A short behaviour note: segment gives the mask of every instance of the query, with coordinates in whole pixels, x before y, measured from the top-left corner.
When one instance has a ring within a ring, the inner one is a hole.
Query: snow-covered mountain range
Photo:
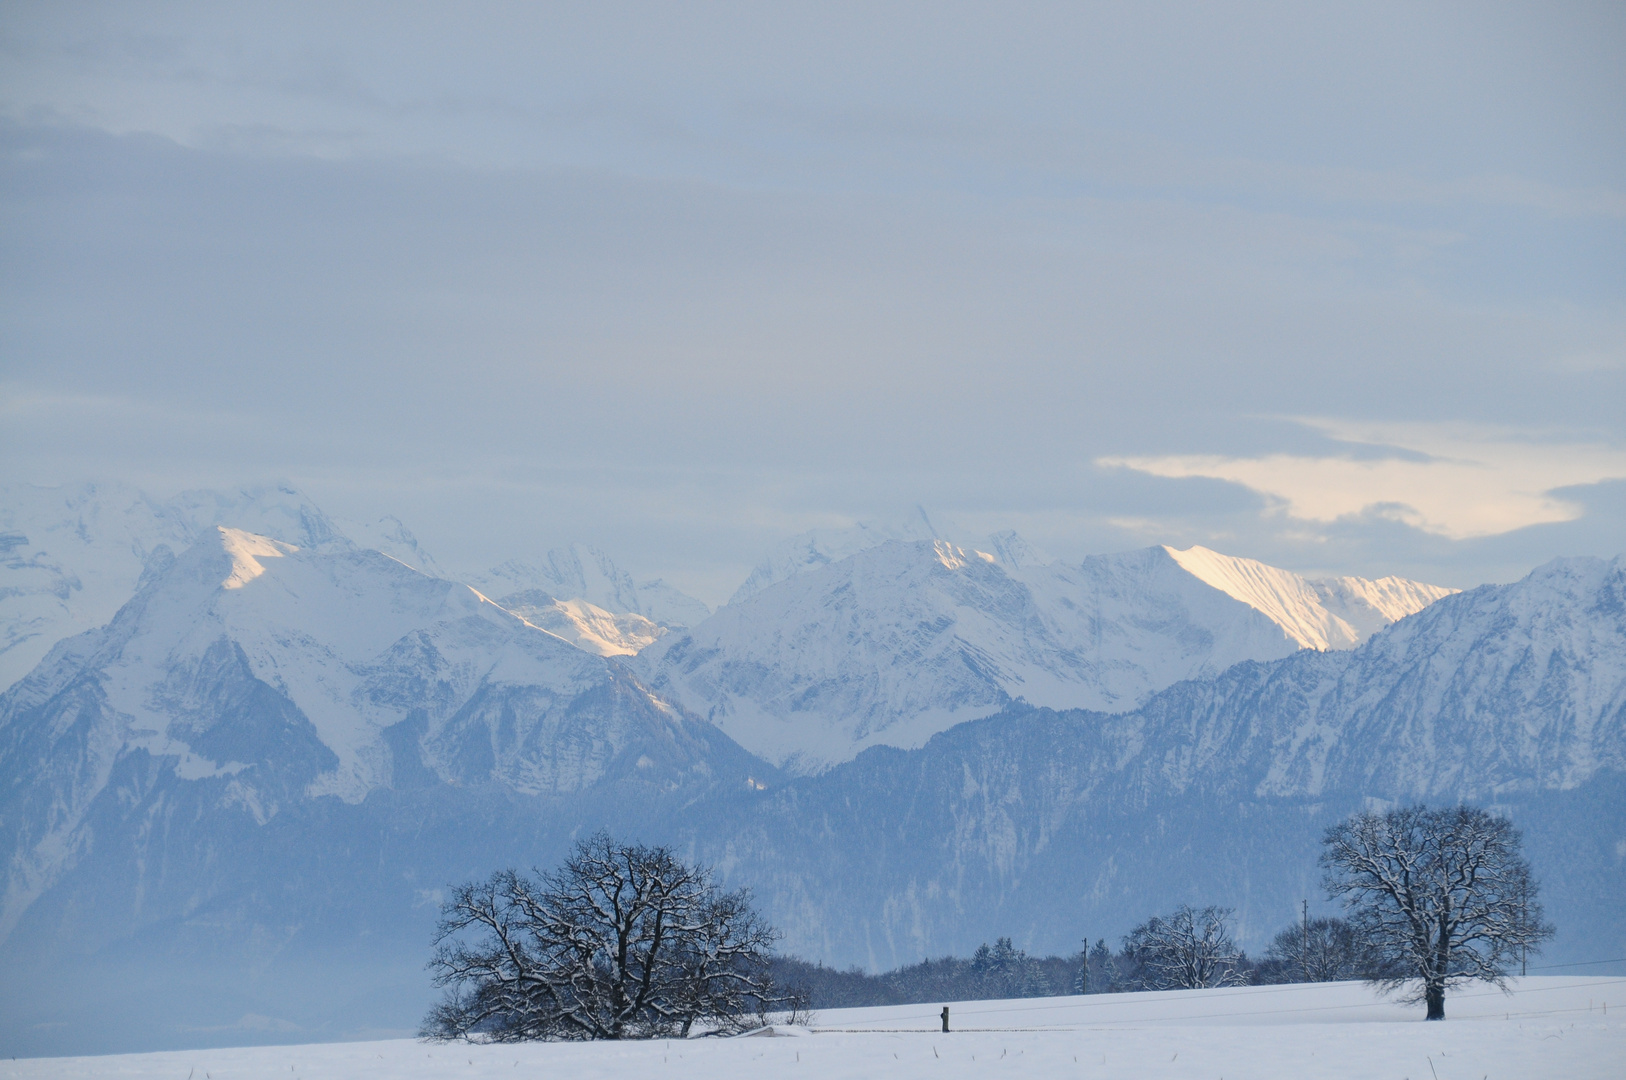
[[[1252,797],[1313,797],[1329,791],[1382,790],[1392,798],[1495,801],[1543,790],[1572,790],[1607,772],[1626,772],[1626,557],[1557,559],[1510,586],[1485,586],[1436,603],[1346,653],[1298,653],[1276,664],[1239,664],[1214,679],[1179,684],[1124,718],[1123,736],[1150,745],[1185,738],[1192,749],[1181,761],[1164,756],[1141,766],[1175,791],[1222,780],[1227,789]]]
[[[885,543],[895,541],[917,541],[952,540],[935,526],[924,509],[917,507],[912,514],[896,522],[860,522],[845,528],[814,529],[786,540],[768,553],[731,597],[729,603],[735,604],[749,599],[764,589],[788,578],[838,562]]]
[[[761,568],[759,585],[686,633],[668,635],[638,656],[637,667],[652,687],[685,709],[706,717],[754,753],[804,772],[849,759],[870,745],[912,747],[958,723],[993,713],[1018,699],[1053,708],[1128,709],[1179,680],[1212,676],[1244,660],[1273,660],[1303,649],[1344,649],[1454,590],[1396,578],[1311,580],[1264,564],[1196,547],[1183,551],[1159,547],[1066,564],[1041,557],[1013,534],[1002,534],[984,551],[935,540],[856,542],[857,553],[828,561],[810,557],[794,573],[777,563],[777,581]]]
[[[756,813],[742,822],[707,822],[705,849],[770,895],[773,910],[795,912],[792,948],[886,967],[907,959],[973,946],[999,924],[1022,940],[1066,945],[1054,927],[1125,927],[1125,898],[1149,911],[1183,902],[1233,905],[1245,936],[1262,936],[1292,921],[1298,897],[1320,897],[1315,864],[1322,828],[1355,809],[1398,802],[1475,802],[1507,812],[1524,830],[1548,912],[1560,929],[1552,960],[1626,956],[1626,558],[1556,560],[1510,586],[1488,586],[1443,599],[1347,652],[1302,651],[1277,661],[1241,663],[1215,678],[1178,683],[1131,712],[1115,714],[1016,707],[939,734],[918,750],[875,749],[817,776],[793,778],[763,796]]]
[[[305,497],[287,485],[186,493],[160,501],[128,485],[113,483],[88,484],[58,488],[13,483],[0,488],[0,687],[9,686],[33,669],[59,639],[105,625],[132,595],[148,561],[160,552],[171,554],[185,549],[212,527],[224,524],[309,549],[354,548],[327,516]],[[377,523],[378,542],[404,549],[415,544],[403,528],[392,542],[390,522]]]
[[[1063,564],[1035,550],[1012,532],[989,537],[986,551],[949,544],[922,510],[899,524],[805,533],[766,558],[719,613],[659,580],[637,581],[601,551],[579,544],[463,577],[502,607],[597,657],[641,655],[637,670],[674,703],[717,724],[750,750],[778,762],[810,770],[848,759],[868,745],[918,746],[933,733],[1020,700],[1055,708],[1127,709],[1176,680],[1215,674],[1239,660],[1276,658],[1299,648],[1346,648],[1450,590],[1394,578],[1310,580],[1263,564],[1202,549],[1157,548]],[[58,639],[102,625],[133,592],[143,570],[223,524],[312,552],[376,550],[435,579],[450,577],[397,518],[339,524],[288,485],[189,493],[161,502],[120,484],[68,489],[7,488],[0,523],[0,686],[17,681]]]
[[[832,962],[888,966],[1010,934],[1030,950],[1066,949],[1083,933],[1111,936],[1178,901],[1227,903],[1254,944],[1294,917],[1297,898],[1315,894],[1316,840],[1325,824],[1372,801],[1477,799],[1503,808],[1525,827],[1564,953],[1620,947],[1626,800],[1626,561],[1560,560],[1521,582],[1447,597],[1346,651],[1301,650],[1168,687],[1131,712],[1052,711],[1018,704],[937,734],[916,750],[878,746],[815,775],[789,777],[647,691],[622,659],[594,657],[461,587],[368,551],[312,551],[220,528],[178,556],[151,565],[138,593],[106,627],[69,640],[0,700],[0,838],[7,923],[0,960],[30,991],[0,999],[0,1014],[30,1025],[83,1014],[86,985],[110,988],[92,1011],[101,1031],[118,1015],[145,1031],[148,1007],[210,1019],[216,1006],[271,1016],[295,1009],[301,986],[316,978],[416,986],[439,888],[509,863],[548,865],[579,831],[606,825],[712,862],[728,882],[750,886],[792,950]],[[430,995],[425,985],[398,1006],[409,1025]],[[237,970],[285,973],[245,983]]]
[[[650,623],[665,627],[694,625],[711,615],[708,606],[658,579],[637,582],[600,550],[583,544],[574,544],[567,548],[551,550],[539,561],[511,560],[483,573],[468,576],[468,582],[500,602],[536,603],[541,596],[584,601],[605,612],[636,615]]]
[[[262,825],[291,802],[335,798],[354,805],[374,790],[427,784],[494,785],[524,795],[573,793],[621,772],[672,785],[693,767],[707,775],[723,761],[749,761],[710,726],[680,714],[646,692],[630,674],[497,606],[467,586],[430,577],[375,551],[306,549],[239,530],[218,526],[176,557],[161,549],[149,562],[137,593],[106,626],[60,642],[35,670],[0,698],[0,771],[9,781],[0,802],[0,853],[6,873],[0,933],[88,847],[98,802],[150,798],[155,786],[211,781],[220,806],[240,808]]]
[[[0,1046],[87,1047],[38,1033],[218,1029],[242,1016],[291,1017],[312,979],[354,982],[353,1024],[413,1025],[430,995],[421,966],[444,887],[506,865],[551,865],[574,837],[597,827],[675,846],[753,892],[790,950],[828,962],[886,967],[1008,935],[1030,951],[1070,950],[1084,933],[1110,938],[1179,901],[1235,906],[1243,939],[1255,948],[1314,897],[1319,831],[1356,807],[1397,801],[1469,799],[1499,807],[1524,827],[1563,960],[1626,946],[1626,560],[1557,560],[1517,583],[1456,593],[1403,580],[1312,579],[1203,549],[1154,548],[1064,564],[1005,534],[966,548],[939,538],[825,539],[801,565],[783,559],[756,589],[685,627],[604,557],[581,548],[466,585],[447,579],[398,522],[339,528],[296,493],[279,488],[158,503],[106,488],[7,511],[23,601],[0,614],[71,629],[128,578],[127,592],[98,625],[64,639],[0,698],[0,971]]]
[[[285,484],[189,492],[161,500],[123,483],[90,483],[58,488],[19,484],[0,486],[0,689],[27,675],[58,640],[104,625],[133,594],[149,560],[181,552],[216,526],[228,526],[312,551],[377,551],[435,578],[453,579],[397,517],[336,521],[295,488]],[[670,627],[699,622],[710,613],[704,604],[657,580],[637,584],[602,552],[579,545],[550,553],[538,566],[514,561],[486,573],[462,577],[488,594],[505,596],[529,620],[598,655],[630,655],[648,644]]]

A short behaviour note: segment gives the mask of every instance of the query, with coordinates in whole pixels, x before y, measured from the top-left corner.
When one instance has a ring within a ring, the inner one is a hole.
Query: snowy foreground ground
[[[941,1034],[934,1005],[823,1011],[811,1031],[788,1030],[785,1037],[509,1046],[434,1045],[407,1040],[208,1050],[0,1062],[0,1077],[231,1080],[248,1077],[329,1078],[661,1078],[709,1080],[746,1076],[949,1078],[971,1076],[1205,1078],[1392,1077],[1396,1080],[1626,1076],[1626,978],[1551,977],[1520,979],[1511,997],[1485,985],[1466,988],[1448,998],[1446,1023],[1425,1024],[1419,1006],[1399,1007],[1355,983],[957,1003],[951,1005],[952,1035]]]

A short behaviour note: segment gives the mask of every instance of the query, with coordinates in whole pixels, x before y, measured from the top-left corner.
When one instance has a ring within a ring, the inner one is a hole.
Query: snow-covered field
[[[1399,1006],[1354,983],[956,1003],[951,1005],[952,1034],[939,1032],[936,1005],[825,1011],[817,1016],[811,1031],[790,1030],[786,1037],[510,1046],[434,1045],[409,1040],[189,1051],[83,1058],[31,1059],[0,1063],[0,1077],[231,1080],[250,1077],[329,1078],[502,1078],[533,1077],[717,1079],[738,1076],[951,1078],[973,1076],[1194,1078],[1393,1078],[1397,1080],[1626,1076],[1626,979],[1554,976],[1520,979],[1511,997],[1487,986],[1466,987],[1448,998],[1446,1023],[1424,1023],[1420,1006]]]

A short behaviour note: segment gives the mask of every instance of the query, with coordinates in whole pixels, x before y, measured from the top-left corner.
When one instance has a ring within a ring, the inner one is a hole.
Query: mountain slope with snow
[[[400,519],[391,514],[368,520],[339,520],[335,523],[339,531],[359,548],[378,551],[430,577],[449,579],[453,576],[443,570],[432,556]],[[233,525],[231,521],[222,520],[216,524]],[[242,526],[254,531],[251,526]]]
[[[860,522],[846,528],[811,530],[786,540],[769,552],[730,598],[730,605],[742,602],[780,581],[836,563],[859,553],[892,541],[929,541],[946,539],[928,517],[923,508],[917,507],[914,513],[900,521],[887,523]]]
[[[1458,590],[1391,577],[1375,581],[1351,577],[1314,580],[1252,560],[1228,556],[1197,545],[1184,551],[1164,547],[1169,556],[1196,578],[1267,615],[1303,648],[1323,650],[1351,648],[1368,638],[1372,633]]]
[[[1098,618],[1115,654],[1140,663],[1186,641],[1185,663],[1215,661],[1218,639],[1195,630],[1215,620],[1272,632],[1286,655],[1172,685],[1129,712],[1051,711],[1013,703],[905,750],[879,745],[812,776],[787,776],[646,692],[626,661],[592,656],[459,587],[372,552],[312,550],[218,529],[211,540],[151,566],[140,590],[108,627],[70,640],[0,700],[0,861],[9,931],[0,942],[0,1040],[130,1038],[206,998],[233,1016],[276,1016],[320,985],[345,988],[323,1011],[353,1026],[415,1024],[429,994],[422,966],[445,887],[508,866],[553,866],[575,838],[600,827],[710,863],[728,886],[748,886],[791,950],[832,964],[889,967],[1009,935],[1030,952],[1070,951],[1084,934],[1111,939],[1178,902],[1230,905],[1250,952],[1298,917],[1299,898],[1316,896],[1320,831],[1356,808],[1406,800],[1475,800],[1509,814],[1522,829],[1558,934],[1553,961],[1624,955],[1626,787],[1626,565],[1574,559],[1545,566],[1523,582],[1446,597],[1348,651],[1301,650],[1262,612],[1195,578],[1159,548],[1072,567],[982,555],[943,544],[895,545],[773,585],[739,610],[783,597],[828,600],[830,632],[786,623],[768,654],[805,656],[808,671],[828,670],[830,648],[912,650],[879,687],[847,686],[858,703],[925,686],[988,690],[971,665],[1063,681],[1024,651],[1059,617],[1034,598],[1063,596]],[[914,606],[879,624],[857,599],[902,590]],[[908,666],[946,676],[908,684]]]
[[[1388,628],[1351,653],[1301,654],[1273,666],[1241,665],[1208,682],[1182,684],[1155,698],[1129,722],[1182,731],[1194,744],[1189,760],[1146,765],[1181,791],[1210,753],[1227,764],[1224,773],[1240,784],[1237,761],[1255,762],[1252,796],[1313,796],[1325,790],[1377,788],[1404,798],[1492,800],[1521,792],[1574,789],[1602,772],[1626,772],[1626,555],[1610,561],[1588,558],[1554,560],[1509,586],[1487,586],[1447,598]]]
[[[192,491],[161,501],[127,485],[102,483],[60,488],[15,484],[0,488],[0,689],[10,686],[36,666],[59,640],[105,625],[133,594],[148,562],[168,558],[218,526],[239,529],[312,551],[377,551],[432,578],[449,578],[399,518],[336,522],[301,493],[284,484],[221,491]],[[633,655],[672,627],[703,620],[710,613],[706,606],[659,581],[637,583],[600,552],[580,545],[552,553],[541,568],[513,562],[475,579],[486,592],[503,596],[506,605],[596,656]]]
[[[167,500],[157,500],[126,484],[104,483],[55,488],[13,483],[0,488],[0,688],[8,687],[29,672],[61,639],[104,625],[132,595],[149,560],[183,550],[218,524],[243,529],[307,549],[349,550],[356,547],[314,503],[287,485],[248,487],[227,491],[191,491]],[[379,522],[379,542],[392,543],[404,554],[417,543],[397,520]]]
[[[150,561],[140,589],[107,626],[64,641],[33,672],[0,697],[0,822],[0,871],[6,875],[1,930],[95,843],[97,815],[122,816],[155,798],[209,803],[210,813],[242,814],[262,825],[290,807],[329,797],[354,805],[376,791],[436,784],[491,786],[522,795],[575,793],[620,773],[668,786],[745,757],[706,726],[684,718],[647,693],[628,673],[495,605],[467,586],[428,577],[376,551],[308,549],[219,526],[177,557],[161,552]]]
[[[633,614],[668,628],[695,625],[711,615],[708,606],[658,579],[638,583],[600,550],[580,543],[550,551],[540,563],[512,559],[486,572],[470,576],[465,580],[507,607],[507,602],[538,604],[537,593],[561,601],[581,600],[614,615]]]
[[[1385,627],[1421,610],[1437,600],[1460,590],[1426,584],[1392,576],[1374,580],[1344,576],[1309,580],[1324,608],[1342,620],[1355,631],[1357,641],[1363,641]]]
[[[789,574],[728,605],[687,633],[668,636],[639,656],[639,669],[653,686],[686,709],[705,716],[752,752],[797,768],[814,769],[845,760],[871,745],[913,747],[954,724],[988,714],[1017,699],[1054,708],[1128,709],[1177,681],[1214,675],[1241,661],[1278,659],[1302,648],[1348,648],[1368,636],[1323,603],[1317,584],[1286,571],[1198,548],[1180,552],[1165,547],[1087,559],[1075,566],[1048,560],[1010,533],[994,539],[997,554],[958,547],[942,540],[886,541],[839,560]],[[1366,626],[1450,592],[1412,582],[1342,579],[1339,606]],[[1388,606],[1359,608],[1356,602],[1370,595]]]
[[[1355,810],[1399,802],[1476,803],[1509,815],[1523,830],[1549,916],[1559,925],[1553,958],[1594,959],[1626,955],[1626,623],[1626,558],[1555,560],[1519,582],[1446,597],[1350,651],[1300,651],[1278,661],[1241,663],[1214,678],[1178,683],[1129,713],[1016,708],[939,733],[918,750],[874,748],[817,776],[794,778],[765,794],[749,820],[710,819],[694,828],[698,845],[757,888],[770,911],[787,913],[792,951],[885,968],[952,951],[964,953],[1001,932],[1026,948],[1063,951],[1083,932],[1123,933],[1138,919],[1179,902],[1232,906],[1243,940],[1262,941],[1297,917],[1298,898],[1320,896],[1316,863],[1322,829]]]
[[[616,614],[580,599],[560,600],[541,590],[524,590],[504,596],[502,607],[596,656],[633,656],[667,633],[669,628],[640,615],[631,613]]]

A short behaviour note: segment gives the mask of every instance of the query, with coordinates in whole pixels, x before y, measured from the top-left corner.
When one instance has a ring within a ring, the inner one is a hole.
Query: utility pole
[[[1081,994],[1088,994],[1088,967],[1090,946],[1087,934],[1082,943],[1080,989]]]
[[[1304,982],[1309,982],[1308,970],[1309,935],[1308,924],[1307,897],[1301,900],[1301,974]]]

